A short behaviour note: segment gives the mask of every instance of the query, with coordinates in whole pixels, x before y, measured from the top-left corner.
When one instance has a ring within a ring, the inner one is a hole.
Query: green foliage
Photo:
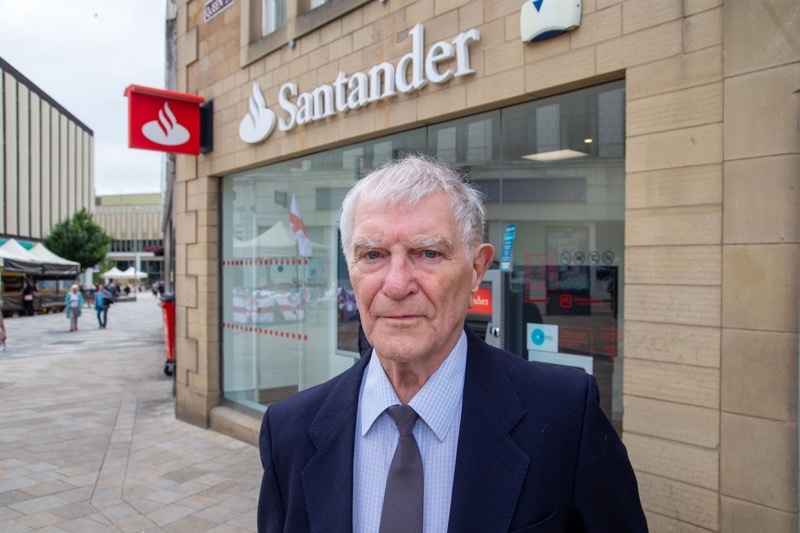
[[[99,263],[104,259],[108,252],[113,239],[105,233],[103,229],[93,221],[92,215],[84,208],[74,214],[71,219],[62,220],[55,225],[50,233],[44,240],[44,245],[54,253],[66,259],[79,262],[82,269],[90,268]]]

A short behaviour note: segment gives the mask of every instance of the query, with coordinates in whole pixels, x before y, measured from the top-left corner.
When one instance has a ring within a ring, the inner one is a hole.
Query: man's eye
[[[380,255],[378,252],[374,251],[367,251],[363,256],[364,258],[372,260],[379,259]]]
[[[423,253],[424,257],[428,259],[434,259],[440,256],[439,252],[432,250],[425,250]]]

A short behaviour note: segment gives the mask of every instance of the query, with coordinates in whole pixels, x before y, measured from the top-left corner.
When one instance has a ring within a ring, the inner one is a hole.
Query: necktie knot
[[[392,417],[399,430],[401,436],[405,437],[411,435],[416,421],[419,416],[414,409],[407,405],[397,405],[387,408],[388,414]]]

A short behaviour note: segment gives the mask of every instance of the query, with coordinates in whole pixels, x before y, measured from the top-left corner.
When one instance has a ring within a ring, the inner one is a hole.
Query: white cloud
[[[165,76],[165,28],[166,0],[0,0],[0,56],[94,132],[95,148],[95,187],[97,195],[160,191],[163,157],[159,153],[127,148],[127,100],[124,96],[125,88],[132,84],[163,88]]]

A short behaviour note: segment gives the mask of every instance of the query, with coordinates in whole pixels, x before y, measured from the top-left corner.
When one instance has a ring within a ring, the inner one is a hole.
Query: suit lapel
[[[357,405],[362,375],[369,358],[368,354],[342,375],[320,408],[317,415],[307,431],[308,436],[317,448],[317,452],[310,459],[301,473],[311,531],[330,532],[352,532],[353,462]]]
[[[491,531],[508,530],[528,470],[529,458],[510,436],[510,432],[526,413],[501,362],[467,330],[469,343],[460,430],[449,524],[449,531]]]
[[[528,470],[529,458],[510,436],[510,432],[526,413],[502,364],[471,332],[467,331],[469,343],[461,422],[449,524],[449,531],[488,531],[508,529]],[[318,451],[309,459],[301,474],[311,531],[352,532],[353,462],[358,397],[363,374],[370,357],[369,353],[342,375],[324,402],[307,432]]]

